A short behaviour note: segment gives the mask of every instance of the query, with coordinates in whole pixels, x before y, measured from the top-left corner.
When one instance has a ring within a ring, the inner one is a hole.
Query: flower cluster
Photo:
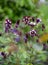
[[[37,27],[39,23],[43,23],[40,21],[43,21],[39,18],[37,18],[28,16],[24,16],[22,20],[20,20],[16,21],[15,26],[14,24],[14,29],[11,24],[12,24],[10,20],[8,19],[5,20],[5,32],[8,33],[9,33],[9,30],[12,34],[16,35],[16,38],[14,38],[14,41],[19,42],[21,40],[19,39],[23,37],[23,39],[27,44],[28,38],[29,36],[33,37],[37,36],[35,37],[39,37],[39,35],[37,31],[35,29],[36,25]],[[24,33],[21,31],[24,29],[21,30],[19,25],[22,23],[23,21],[23,26],[25,23],[25,27],[27,25],[29,27],[31,27],[29,31]],[[45,28],[44,24],[40,24],[43,26],[41,26],[43,31]],[[19,30],[18,28],[19,26]],[[23,35],[23,36],[22,37],[22,35]]]

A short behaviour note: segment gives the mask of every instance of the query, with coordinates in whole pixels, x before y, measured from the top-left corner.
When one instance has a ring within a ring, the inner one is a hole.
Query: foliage
[[[2,20],[7,17],[9,18],[14,22],[19,19],[20,19],[24,16],[33,16],[31,15],[36,16],[39,14],[36,7],[35,1],[35,0],[31,1],[33,0],[25,0],[27,1],[23,0],[1,0],[0,3],[0,20]],[[38,0],[36,0],[36,2],[38,2]],[[37,12],[37,13],[36,14],[36,12]]]

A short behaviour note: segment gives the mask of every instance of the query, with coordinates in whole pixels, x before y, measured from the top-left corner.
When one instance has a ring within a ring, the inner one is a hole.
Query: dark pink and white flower
[[[40,23],[42,20],[39,18],[37,18],[36,21],[36,23]]]
[[[36,26],[36,22],[29,22],[28,25],[33,27]]]
[[[30,16],[24,16],[22,21],[26,24],[28,24],[28,23],[30,20]]]
[[[34,37],[34,35],[35,37],[37,33],[36,30],[32,29],[34,30],[32,30],[29,32],[30,36]]]
[[[6,19],[5,22],[5,31],[6,33],[10,31],[9,30],[11,29],[11,24],[12,24],[10,20],[8,19]]]

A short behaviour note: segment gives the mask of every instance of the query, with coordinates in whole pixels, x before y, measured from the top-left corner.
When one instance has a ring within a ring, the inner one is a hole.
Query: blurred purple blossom
[[[10,20],[8,19],[6,19],[5,22],[5,24],[12,24]]]
[[[16,35],[20,35],[20,37],[22,33],[16,29],[14,28],[15,29],[11,29],[11,32]]]
[[[40,23],[42,20],[39,18],[37,18],[36,21],[36,23]]]
[[[14,41],[19,42],[20,41],[20,37],[16,37],[15,39],[14,37]]]
[[[36,23],[34,22],[29,22],[28,25],[32,27],[36,26]]]
[[[30,20],[30,16],[24,16],[22,21],[26,23],[24,24],[28,24],[28,23]]]
[[[1,54],[5,60],[6,56],[5,52],[1,52]]]
[[[34,37],[34,35],[35,37],[37,33],[36,30],[32,29],[34,30],[32,30],[29,32],[30,36]]]

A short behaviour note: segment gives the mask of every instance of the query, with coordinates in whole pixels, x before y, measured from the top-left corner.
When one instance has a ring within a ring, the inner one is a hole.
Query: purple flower
[[[33,27],[37,24],[34,22],[29,22],[28,25],[32,27]]]
[[[19,42],[20,41],[20,37],[16,37],[15,39],[14,37],[14,41]]]
[[[13,33],[16,33],[18,31],[15,29],[11,29],[12,34]]]
[[[14,28],[15,29],[11,29],[11,31],[13,34],[17,34],[18,32],[18,30]]]
[[[36,20],[36,23],[40,23],[41,21],[40,17],[39,19],[38,17]]]
[[[12,24],[10,20],[8,19],[6,19],[5,24]]]
[[[35,35],[36,37],[36,30],[32,30],[29,32],[30,36],[34,37]]]
[[[3,52],[1,52],[1,54],[5,60],[6,57],[6,54]]]
[[[11,28],[11,21],[8,19],[6,19],[5,24],[6,27]]]
[[[16,35],[20,35],[21,37],[22,33],[23,32],[21,32],[14,28],[15,29],[11,29],[11,32]]]
[[[9,28],[7,27],[5,27],[5,32],[8,33],[9,32]]]
[[[29,20],[30,20],[30,16],[24,16],[22,21],[26,23],[24,24],[28,24]]]
[[[1,52],[1,55],[4,56],[6,54],[3,52]]]

